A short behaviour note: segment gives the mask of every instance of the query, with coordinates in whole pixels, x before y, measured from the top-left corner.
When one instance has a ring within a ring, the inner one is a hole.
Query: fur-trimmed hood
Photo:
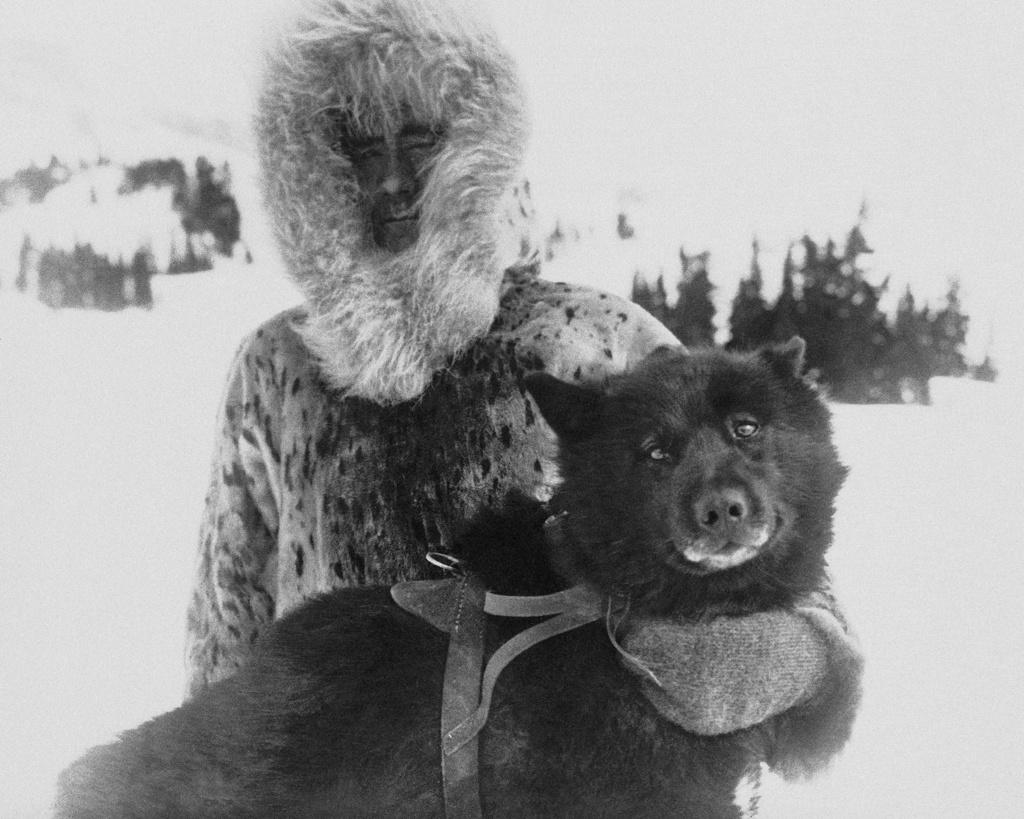
[[[307,298],[311,317],[300,330],[334,385],[384,404],[419,396],[439,367],[487,330],[496,314],[504,264],[502,220],[509,192],[517,179],[527,136],[524,99],[514,63],[472,5],[465,0],[315,0],[304,4],[296,20],[275,40],[267,56],[255,123],[265,198],[288,270]],[[421,196],[419,240],[398,254],[380,250],[372,242],[357,202],[358,192],[351,163],[337,148],[339,120],[370,136],[410,120],[437,128],[445,133]]]

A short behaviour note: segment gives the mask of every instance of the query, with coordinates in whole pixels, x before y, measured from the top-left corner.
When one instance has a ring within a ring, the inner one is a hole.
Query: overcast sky
[[[719,270],[737,276],[748,263],[750,237],[757,233],[772,260],[806,230],[817,238],[843,235],[855,222],[862,199],[869,204],[865,232],[877,252],[871,261],[876,281],[891,273],[896,287],[910,280],[924,296],[940,294],[950,276],[960,275],[969,312],[976,318],[975,347],[984,345],[991,322],[1002,363],[1024,349],[1021,236],[1024,225],[1024,58],[1024,4],[1014,1],[868,0],[823,3],[759,0],[485,0],[506,42],[518,59],[531,95],[535,135],[528,168],[540,204],[556,209],[631,191],[649,207],[670,212],[688,249],[711,248]],[[248,113],[252,59],[262,29],[282,4],[263,0],[2,0],[4,32],[22,50],[42,45],[69,64],[76,93],[108,104],[169,108],[244,123]]]

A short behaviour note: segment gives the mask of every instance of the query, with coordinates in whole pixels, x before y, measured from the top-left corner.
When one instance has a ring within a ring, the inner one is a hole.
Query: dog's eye
[[[642,443],[642,450],[645,456],[649,461],[664,462],[670,461],[672,457],[669,448],[666,446],[664,441],[660,441],[653,436]]]
[[[748,439],[756,435],[760,428],[759,424],[755,421],[751,419],[742,419],[733,423],[733,433],[736,438],[741,439]]]

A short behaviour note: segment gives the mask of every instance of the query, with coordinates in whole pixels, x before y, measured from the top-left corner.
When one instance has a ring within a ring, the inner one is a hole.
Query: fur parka
[[[300,331],[332,385],[378,402],[393,403],[418,397],[437,370],[486,331],[496,315],[503,270],[508,260],[502,240],[510,238],[500,227],[508,196],[518,176],[527,137],[525,104],[514,64],[487,26],[462,3],[441,3],[424,0],[317,0],[277,41],[268,58],[256,122],[264,192],[288,270],[309,301],[309,317]],[[425,181],[420,203],[420,237],[412,247],[398,254],[375,248],[357,203],[358,191],[351,161],[338,147],[343,132],[372,136],[395,131],[412,121],[445,135]]]

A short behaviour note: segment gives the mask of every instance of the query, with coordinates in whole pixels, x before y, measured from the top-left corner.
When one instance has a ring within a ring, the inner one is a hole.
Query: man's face
[[[423,188],[428,164],[434,155],[441,135],[437,131],[426,126],[410,124],[403,127],[399,133],[375,137],[352,136],[345,140],[343,149],[352,163],[361,196],[361,202],[375,244],[382,249],[397,253],[413,245],[418,237],[418,200]]]

